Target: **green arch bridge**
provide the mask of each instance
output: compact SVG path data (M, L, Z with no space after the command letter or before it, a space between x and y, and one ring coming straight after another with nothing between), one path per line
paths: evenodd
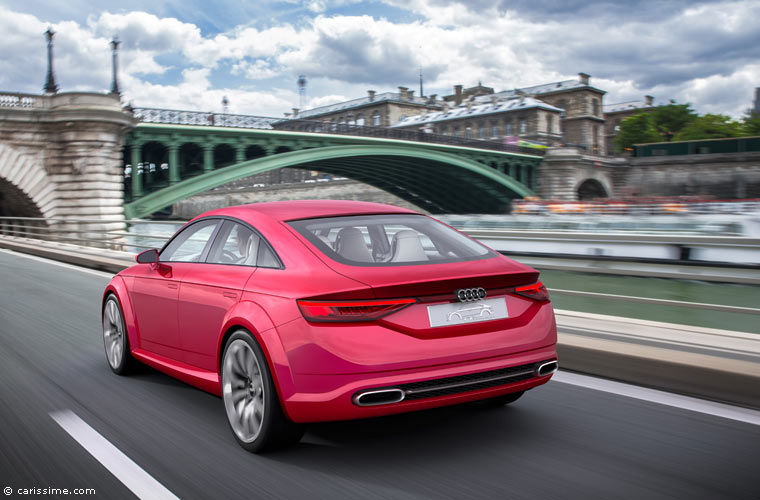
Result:
M287 167L313 170L352 179L377 187L432 213L506 213L512 199L533 195L537 184L537 168L543 158L537 154L490 150L454 145L383 138L318 133L298 130L259 129L141 122L126 136L124 158L130 168L125 169L125 215L130 218L147 216L183 199L224 184L256 174Z

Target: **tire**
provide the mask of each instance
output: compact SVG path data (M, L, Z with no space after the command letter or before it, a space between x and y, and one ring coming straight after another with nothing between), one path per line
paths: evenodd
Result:
M502 395L476 402L477 405L483 408L496 408L501 407L505 405L513 403L519 399L523 395L525 391L516 392Z
M103 337L106 356L109 366L114 373L121 375L126 375L133 371L137 363L131 355L129 342L123 317L123 312L118 300L114 294L110 294L105 301L103 309Z
M304 432L303 426L294 423L287 418L282 410L274 382L265 357L261 348L249 332L242 329L232 334L226 344L221 369L222 394L229 426L239 445L249 452L257 453L273 450L293 444L299 441Z

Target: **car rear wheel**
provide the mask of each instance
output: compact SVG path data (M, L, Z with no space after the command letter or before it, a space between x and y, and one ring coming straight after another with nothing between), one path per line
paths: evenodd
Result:
M115 295L111 294L106 301L103 310L103 337L106 356L110 367L112 371L120 375L124 375L132 371L136 363L130 354L129 341L127 335L121 307Z
M239 329L229 338L224 353L221 372L222 384L222 394L230 428L239 444L248 451L256 453L275 449L297 442L303 434L303 426L291 422L283 413L272 376L261 348L248 332Z

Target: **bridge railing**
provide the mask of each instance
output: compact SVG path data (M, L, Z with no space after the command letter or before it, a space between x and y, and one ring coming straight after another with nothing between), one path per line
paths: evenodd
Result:
M170 238L174 231L167 228L157 229L163 226L172 226L178 229L185 221L118 220L109 222L118 223L127 229L107 231L96 237L86 235L87 231L73 231L57 228L55 223L63 221L83 225L98 222L102 224L103 220L85 219L73 220L18 217L0 217L0 247L4 237L14 240L28 241L40 241L41 245L46 245L66 243L76 245L81 248L103 249L103 248L135 254L147 248L160 248ZM760 316L760 308L743 307L718 304L671 300L654 298L549 288L549 292L553 294L580 297L592 300L604 299L653 305L716 311L730 313L740 313Z
M0 108L23 108L27 109L38 108L47 108L49 99L45 96L31 94L7 92L0 92Z
M134 116L143 123L158 123L167 124L277 130L300 132L390 139L482 149L540 156L545 155L545 150L492 141L451 136L414 130L347 124L339 124L314 120L306 120L294 118L279 118L194 111L171 110L154 108L138 108L132 108Z

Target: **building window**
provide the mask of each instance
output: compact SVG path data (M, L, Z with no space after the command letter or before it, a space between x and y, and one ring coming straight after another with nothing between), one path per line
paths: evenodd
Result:
M547 114L546 118L547 124L547 133L553 133L553 117L551 114Z
M519 133L521 134L525 134L527 131L527 124L525 119L520 119L519 124Z
M460 135L459 128L456 126L454 126L453 129L453 136L455 137L459 137Z
M494 122L492 122L492 137L498 137L499 135L499 130L498 123Z
M511 122L507 122L505 129L505 135L507 136L511 136L512 134L512 124Z
M593 107L593 115L595 116L599 116L599 100L597 99L593 99L592 103Z
M471 139L472 137L472 128L470 124L466 124L465 126L464 137L467 139Z
M372 118L372 122L373 126L381 126L381 120L380 113L376 111L376 112L373 113Z
M356 123L352 115L349 115L347 121L348 125L355 125Z
M359 126L364 126L365 124L365 120L363 116L364 115L359 115L356 119L356 125Z
M487 131L486 127L484 123L480 123L479 126L479 130L478 134L480 139L485 139L486 137Z

